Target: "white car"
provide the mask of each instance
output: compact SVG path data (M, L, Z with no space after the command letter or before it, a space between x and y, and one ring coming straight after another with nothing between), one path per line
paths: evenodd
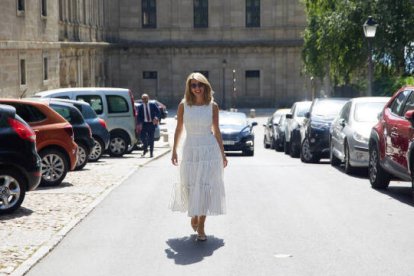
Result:
M134 106L134 98L131 90L122 88L88 87L80 87L76 88L66 88L44 91L36 93L34 97L49 98L59 98L83 101L89 103L99 117L105 120L108 130L110 133L109 154L115 157L119 157L127 153L129 146L137 144L137 128L136 124L137 116L137 112Z
M300 132L300 126L303 125L303 120L304 122L306 112L308 112L313 101L300 101L294 103L291 108L289 113L286 114L286 122L285 131L284 152L289 155L291 148L291 142L292 136L295 132L299 134Z
M333 166L338 166L343 162L345 165L345 172L349 174L352 173L355 167L368 167L369 158L368 143L372 127L378 122L378 115L383 109L385 105L389 100L389 97L358 97L350 100L344 105L339 114L332 123L330 130L330 161Z

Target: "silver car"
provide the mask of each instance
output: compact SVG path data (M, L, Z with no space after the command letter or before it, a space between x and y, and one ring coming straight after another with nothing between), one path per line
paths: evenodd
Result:
M286 114L285 136L284 145L284 152L289 155L291 148L291 143L290 145L292 135L294 131L299 131L301 125L303 125L303 122L305 118L305 114L310 110L310 107L312 103L312 101L302 101L298 102L295 102L292 106L289 113Z
M368 158L369 160L368 147L369 135L372 128L378 120L378 115L390 98L388 97L361 97L351 99L344 105L339 114L332 123L330 130L330 158L332 166L338 166L343 162L345 165L345 172L349 174L353 172L355 167L368 167Z

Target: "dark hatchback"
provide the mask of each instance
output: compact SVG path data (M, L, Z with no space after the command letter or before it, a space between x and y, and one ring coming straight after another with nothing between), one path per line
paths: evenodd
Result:
M36 150L36 136L34 132L26 122L17 115L14 107L0 104L0 214L10 213L20 207L24 199L26 191L30 191L36 189L41 180L41 159Z
M90 127L85 121L81 113L74 105L50 98L46 99L41 99L42 101L47 103L50 107L65 119L72 125L74 134L74 139L77 145L78 145L77 162L75 170L79 170L83 168L87 163L89 154L94 146L94 141L92 137L92 133Z
M342 108L349 99L350 98L317 98L313 100L309 113L308 111L305 115L305 120L303 130L304 132L301 147L300 157L302 162L309 163L314 163L319 162L321 158L329 158L330 154L330 143L329 139L330 133L330 127L332 122L339 113Z
M94 146L91 151L89 155L88 160L93 162L98 161L101 156L109 147L110 135L106 125L106 121L98 117L96 113L92 108L89 103L83 101L79 101L62 99L53 99L53 101L62 102L70 104L77 108L81 113L84 119L91 129L94 142Z
M242 151L243 154L247 156L254 156L254 138L253 127L257 125L257 122L249 123L245 114L240 112L236 112L220 111L219 118L220 129L222 137L224 149L226 151Z

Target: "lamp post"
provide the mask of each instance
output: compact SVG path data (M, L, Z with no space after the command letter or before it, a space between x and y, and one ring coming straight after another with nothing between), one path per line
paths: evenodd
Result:
M236 70L234 69L232 70L233 76L232 74L233 78L233 88L231 100L231 108L233 108L234 110L236 103L235 104L236 100L236 76L235 78Z
M225 70L227 63L226 59L223 59L222 64L222 72L223 70L222 75L223 79L222 84L223 93L221 94L223 94L222 99L222 109L225 110L226 110L226 100L225 77Z
M376 31L378 24L373 20L371 16L370 15L363 25L364 34L367 39L369 51L368 70L368 96L372 96L372 87L373 71L372 50L371 39L375 38Z

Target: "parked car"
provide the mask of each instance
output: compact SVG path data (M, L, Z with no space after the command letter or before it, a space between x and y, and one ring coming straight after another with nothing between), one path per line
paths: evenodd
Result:
M153 99L149 101L151 101L156 103L160 111L161 117L160 119L159 117L159 121L161 124L161 120L167 118L168 114L168 111L166 105L162 103L155 99ZM140 104L142 104L142 99L139 99L135 100L135 103Z
M54 110L69 122L72 126L74 134L74 140L78 146L77 157L77 162L75 170L79 170L83 169L86 165L88 161L88 157L94 146L94 141L92 137L92 133L90 128L84 119L80 111L73 104L64 102L49 98L50 99L41 99L46 103Z
M16 113L25 121L29 124L36 134L36 148L38 153L42 160L42 177L41 184L46 185L59 185L63 180L69 170L74 170L77 162L77 145L74 140L74 134L72 126L60 115L47 105L45 103L21 99L0 99L0 103L10 105L16 108Z
M379 121L371 130L369 141L369 158L368 169L371 186L376 189L383 189L387 188L391 179L396 178L412 182L414 192L414 184L413 180L414 172L414 143L412 143L414 136L414 86L407 86L399 89L385 106L379 117Z
M332 166L338 166L342 163L345 163L345 172L349 174L353 172L355 167L368 167L368 146L369 136L372 128L378 121L378 115L384 107L385 104L389 101L390 97L358 97L350 100L344 105L339 114L332 123L330 130L330 161Z
M20 207L25 197L26 192L36 189L40 182L41 178L41 159L36 150L36 134L25 121L18 116L14 107L0 104L0 214L10 213Z
M279 122L281 116L287 113L291 110L289 109L278 109L269 117L266 123L267 124L263 124L264 128L264 136L263 143L265 148L268 148L275 149L276 143L276 141L274 137L275 131L276 133L275 128Z
M305 117L305 113L308 112L312 103L311 101L302 101L300 102L295 102L292 106L289 113L286 114L286 120L287 118L285 129L284 151L287 155L291 152L292 146L295 151L296 147L296 144L290 142L295 142L295 136L300 134L300 129L303 124Z
M275 123L273 138L274 139L275 147L274 147L276 151L284 151L285 135L286 122L287 122L286 118L286 114L284 114L280 117L279 122Z
M338 114L341 109L349 99L347 98L314 98L310 111L305 114L306 119L302 130L301 137L302 140L300 154L301 161L306 163L315 162L319 162L321 158L329 158L330 154L329 139L331 123Z
M241 112L236 112L220 111L220 129L222 137L224 149L226 151L242 151L243 154L247 156L254 156L254 138L253 127L257 125L257 122L249 123L245 114Z
M83 117L85 121L89 126L92 132L92 136L94 140L94 145L91 150L88 157L88 161L92 162L96 162L109 147L110 134L107 128L106 123L103 119L98 117L96 113L89 104L83 101L79 101L62 99L54 98L54 101L58 101L68 103L75 107L81 112Z
M134 99L132 91L128 89L120 88L90 87L81 87L79 88L65 88L35 93L35 97L58 98L85 101L91 106L99 117L105 120L108 129L110 133L109 154L115 157L122 157L127 151L129 146L137 144L137 132L136 128L137 122L137 114L134 105Z

